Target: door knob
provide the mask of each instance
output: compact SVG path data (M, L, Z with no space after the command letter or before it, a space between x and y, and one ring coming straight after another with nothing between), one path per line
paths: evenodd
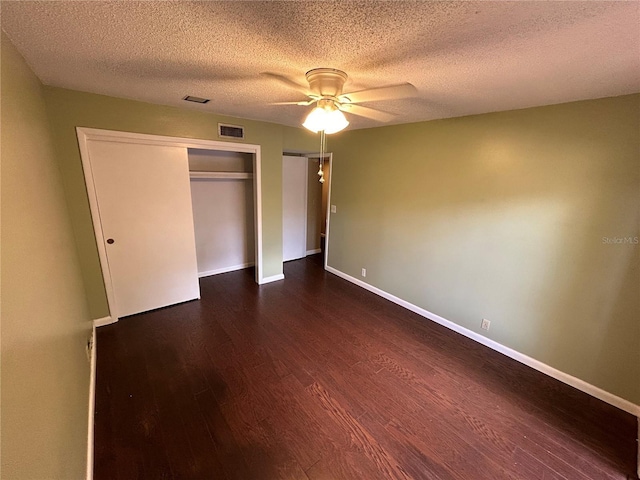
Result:
M107 243L109 244L113 244L115 242L114 239L110 238L108 240L107 238Z

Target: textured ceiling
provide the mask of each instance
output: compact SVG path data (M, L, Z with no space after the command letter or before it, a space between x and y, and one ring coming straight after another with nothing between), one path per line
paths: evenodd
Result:
M255 2L17 1L1 1L2 26L39 78L48 85L297 126L311 107L265 105L271 101L304 100L304 96L263 73L283 74L305 84L304 72L317 67L339 68L349 74L345 92L409 81L418 88L418 98L365 104L397 114L396 124L640 92L640 2L561 1L403 2ZM352 128L378 126L378 122L348 115ZM207 105L190 104L181 99L188 94L212 99Z

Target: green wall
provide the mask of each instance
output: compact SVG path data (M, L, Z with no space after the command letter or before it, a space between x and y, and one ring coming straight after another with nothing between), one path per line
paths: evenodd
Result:
M54 152L41 84L3 32L1 46L1 205L2 227L1 261L2 309L1 344L2 381L1 404L2 444L1 453L2 479L79 479L85 477L87 444L90 368L85 352L85 346L92 329L61 179Z
M281 211L282 153L284 149L313 150L317 141L317 137L300 129L268 123L222 116L190 109L156 105L135 101L51 87L46 87L45 94L74 230L92 318L102 318L109 314L85 185L75 128L85 127L141 133L213 140L220 140L217 135L217 122L237 124L245 127L245 143L261 145L262 163L263 265L265 277L282 273L282 216Z
M447 319L632 402L640 405L640 248L638 244L640 212L640 95L626 96L460 118L352 131L328 141L328 150L335 152L331 203L338 206L330 225L329 265L359 279L362 266L367 268L366 282ZM606 243L603 237L630 238L633 243ZM479 329L482 317L492 321L489 333Z

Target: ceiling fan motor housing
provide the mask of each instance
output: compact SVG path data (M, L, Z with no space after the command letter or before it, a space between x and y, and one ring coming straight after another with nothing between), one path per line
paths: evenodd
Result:
M348 77L346 73L337 69L327 68L320 68L311 70L306 73L306 77L312 92L322 97L337 97L342 94L344 84Z

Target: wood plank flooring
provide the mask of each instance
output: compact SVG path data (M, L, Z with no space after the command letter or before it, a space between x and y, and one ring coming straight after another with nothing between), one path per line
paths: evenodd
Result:
M320 255L285 264L285 281L257 287L251 269L201 279L202 300L125 318L118 323L98 329L95 434L95 479L104 479L474 479L635 479L636 418L518 363L328 273L322 269Z

